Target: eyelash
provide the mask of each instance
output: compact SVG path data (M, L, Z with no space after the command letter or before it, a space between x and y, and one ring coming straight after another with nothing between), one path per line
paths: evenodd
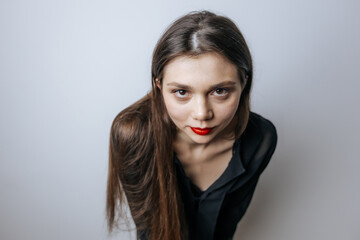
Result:
M216 88L215 90L211 91L211 94L213 94L217 97L222 97L226 96L230 93L230 89L226 88ZM183 92L184 94L188 94L188 91L183 89L175 89L177 90L173 90L173 92L177 98L182 99L184 99L188 96L186 95L179 95L180 92ZM217 96L216 91L218 91L219 90L224 91L225 93L218 95Z
M215 96L227 96L225 95L229 94L230 90L227 88L218 88L214 90L213 93L216 93L217 90L221 90L224 91L224 94L218 95Z
M180 92L184 92L187 93L187 90L181 89L176 90L172 91L175 93L176 97L181 98L185 98L185 96L183 95L179 95Z

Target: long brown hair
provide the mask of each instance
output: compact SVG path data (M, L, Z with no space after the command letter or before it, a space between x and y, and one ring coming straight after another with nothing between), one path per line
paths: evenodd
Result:
M152 89L150 93L118 114L114 120L111 128L109 154L109 167L107 189L107 219L110 232L117 224L119 219L125 216L121 210L126 198L138 232L145 233L145 237L153 240L163 239L182 240L187 238L187 229L181 197L178 189L175 168L173 161L173 140L176 134L176 128L167 114L161 91L157 86L156 80L162 81L164 67L174 58L185 55L193 56L210 52L219 53L236 65L241 83L243 88L238 109L233 120L235 137L239 137L246 127L249 114L249 100L253 73L251 55L244 38L234 23L228 18L206 11L192 12L176 20L165 32L158 42L154 50L152 62Z

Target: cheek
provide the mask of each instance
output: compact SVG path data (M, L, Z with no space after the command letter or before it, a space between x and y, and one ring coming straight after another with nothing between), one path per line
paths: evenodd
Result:
M171 118L175 125L177 125L181 124L186 121L187 117L187 112L186 108L182 105L177 104L176 102L170 99L170 100L165 97L164 98L165 104L169 117Z
M228 119L230 122L234 116L236 112L237 108L227 107L223 107L219 110L218 115L219 116L223 119Z
M239 99L236 99L236 100L230 103L225 106L222 105L218 106L218 108L217 115L221 117L223 119L228 119L229 121L230 122L236 113L237 110L239 105Z

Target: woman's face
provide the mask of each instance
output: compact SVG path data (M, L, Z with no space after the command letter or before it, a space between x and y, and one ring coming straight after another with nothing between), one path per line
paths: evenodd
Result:
M242 89L237 71L236 66L224 57L215 53L206 53L195 57L185 56L181 56L174 59L165 66L162 84L157 86L161 88L166 108L170 117L178 129L178 140L184 141L190 144L208 144L226 130L233 118L237 110L239 103Z

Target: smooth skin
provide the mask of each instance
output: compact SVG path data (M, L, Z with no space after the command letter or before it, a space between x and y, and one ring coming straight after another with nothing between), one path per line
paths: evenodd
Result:
M196 185L202 190L206 190L212 183L218 179L225 170L232 156L232 147L235 139L227 134L233 130L233 119L239 105L240 98L242 89L237 71L236 66L224 57L216 53L206 53L198 56L181 56L174 59L167 64L164 69L164 74L162 83L157 82L158 87L161 89L168 113L178 130L176 138L174 142L174 149L184 168L186 174L191 180ZM210 128L210 131L196 131L191 128Z

